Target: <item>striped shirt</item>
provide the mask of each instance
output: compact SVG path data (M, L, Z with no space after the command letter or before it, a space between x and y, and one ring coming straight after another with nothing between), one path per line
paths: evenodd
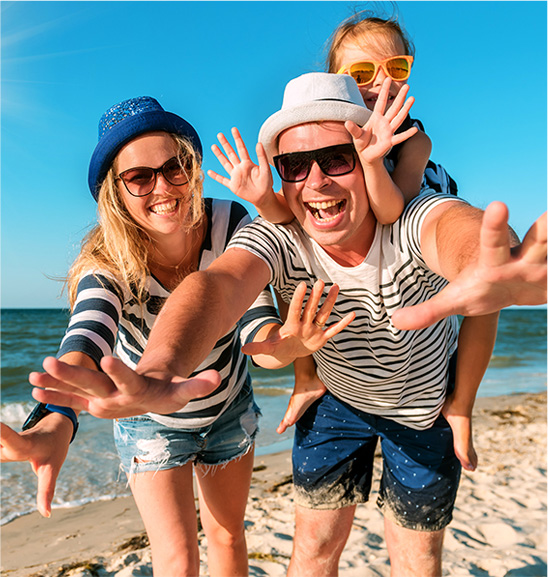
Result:
M71 351L83 352L93 359L97 365L103 356L114 354L130 367L135 368L143 353L154 322L170 292L152 275L147 276L147 289L148 297L142 305L132 294L128 287L108 273L96 270L84 275L79 282L77 296L70 322L57 355L59 357ZM189 402L182 410L169 415L148 414L155 420L169 427L191 429L208 426L218 418L237 395L248 378L247 357L240 350L242 342L249 342L260 328L266 324L279 321L270 291L265 289L239 322L218 340L213 350L193 374L208 369L216 369L222 376L221 385L207 397ZM242 205L232 201L205 199L205 208L208 224L208 228L201 251L199 269L204 270L224 251L229 241L236 231L252 221Z
M288 303L299 283L305 281L309 292L318 278L326 283L322 302L333 283L339 284L340 292L327 324L335 323L353 310L356 314L355 320L314 355L319 376L330 392L357 409L388 418L415 429L429 428L438 416L445 398L449 359L455 350L458 330L456 317L445 319L424 330L416 331L400 331L390 322L393 312L403 307L420 303L435 295L447 284L446 280L429 270L422 256L419 241L422 224L429 211L445 201L462 202L451 195L433 193L422 195L413 200L396 223L385 226L377 224L373 243L365 260L356 267L343 267L330 258L322 248L304 232L296 221L281 227L258 218L234 237L228 246L246 249L264 261L270 269L272 285Z

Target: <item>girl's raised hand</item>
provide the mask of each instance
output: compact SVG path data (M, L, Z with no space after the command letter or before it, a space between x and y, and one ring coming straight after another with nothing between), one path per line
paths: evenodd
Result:
M271 200L271 195L275 194L273 190L273 180L267 157L262 145L258 143L256 149L258 161L258 166L251 160L248 151L238 130L233 127L232 134L236 145L237 153L222 132L218 134L219 141L222 146L223 152L215 143L212 147L213 152L223 167L229 175L229 177L222 176L211 170L207 172L210 177L228 188L241 199L251 202L258 208Z
M389 108L387 108L391 79L387 77L384 81L373 111L370 118L363 128L351 121L347 121L345 125L353 138L354 144L362 163L369 164L383 159L392 147L406 140L417 133L418 129L414 127L396 135L396 130L400 127L407 116L414 102L414 97L406 98L409 88L408 84L403 86Z

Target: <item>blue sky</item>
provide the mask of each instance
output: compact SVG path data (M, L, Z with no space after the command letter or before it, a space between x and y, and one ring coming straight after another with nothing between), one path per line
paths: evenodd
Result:
M129 97L148 95L156 97L166 109L187 118L199 132L205 147L204 169L221 169L210 150L218 132L237 126L252 150L262 122L280 107L285 83L304 72L323 70L325 44L334 27L356 9L372 8L392 11L391 3L317 2L1 2L1 173L2 307L65 307L67 294L60 296L62 285L51 277L63 277L79 250L80 241L95 220L95 204L87 187L87 165L96 143L98 118L109 106ZM492 200L502 200L509 206L511 223L520 236L546 208L546 69L546 2L404 2L394 4L402 22L416 45L416 60L409 83L416 102L411 115L421 119L433 142L432 159L444 165L458 183L461 196L483 209ZM229 199L230 193L206 176L206 195Z

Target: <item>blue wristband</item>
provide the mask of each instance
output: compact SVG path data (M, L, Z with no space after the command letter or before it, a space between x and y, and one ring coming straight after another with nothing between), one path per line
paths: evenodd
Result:
M72 443L76 435L77 429L78 431L79 423L76 414L74 410L68 407L59 406L51 404L46 404L45 408L51 412L59 413L64 415L70 419L73 425L73 434L70 442Z

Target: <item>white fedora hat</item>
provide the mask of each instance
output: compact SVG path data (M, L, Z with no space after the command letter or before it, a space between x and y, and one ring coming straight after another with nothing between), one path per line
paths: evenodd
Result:
M278 136L285 130L291 127L311 122L326 121L339 121L343 122L350 120L361 126L365 124L371 115L371 111L366 108L356 82L351 76L326 73L308 73L291 80L286 86L281 110L270 116L261 127L258 139L264 147L271 164L274 156L278 154Z

